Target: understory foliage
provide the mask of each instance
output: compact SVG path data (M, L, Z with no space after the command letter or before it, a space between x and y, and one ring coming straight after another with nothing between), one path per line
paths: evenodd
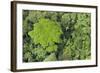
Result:
M90 59L91 57L91 23L91 14L89 13L85 13L67 12L62 12L44 11L27 10L23 10L23 62L32 62L49 61L53 61L70 60L83 60Z

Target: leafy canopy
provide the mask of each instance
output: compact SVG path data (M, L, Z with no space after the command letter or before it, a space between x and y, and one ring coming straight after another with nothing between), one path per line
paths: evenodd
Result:
M48 46L48 44L53 45L51 44L58 43L61 41L60 37L62 33L63 33L59 24L58 23L51 20L42 18L42 19L39 20L39 22L34 24L33 30L28 33L30 37L31 37L33 42L36 44L40 44L44 47Z
M70 60L80 60L91 59L91 15L90 13L86 13L70 12L62 12L48 11L30 10L23 10L23 62L37 62L44 61L42 62L49 61L53 61Z

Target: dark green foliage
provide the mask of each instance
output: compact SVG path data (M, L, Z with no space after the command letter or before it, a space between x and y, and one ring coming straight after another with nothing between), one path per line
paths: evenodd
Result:
M39 11L23 10L23 62L34 62L47 61L51 61L68 60L81 60L90 59L91 57L91 14L89 13L80 13L72 12L74 13L68 12L61 12Z

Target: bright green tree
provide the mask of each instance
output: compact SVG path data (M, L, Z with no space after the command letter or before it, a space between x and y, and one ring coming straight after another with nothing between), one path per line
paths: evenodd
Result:
M35 45L39 45L39 43L42 48L43 49L46 49L44 51L47 51L47 53L49 53L56 52L58 47L57 46L55 43L60 43L61 41L61 37L60 39L61 34L63 34L62 30L61 29L61 28L58 23L48 19L40 19L39 22L34 24L33 29L33 30L28 33L32 40ZM37 56L43 52L43 51L44 50L40 51L42 52L37 53ZM39 47L38 50L38 51L41 50ZM40 56L43 57L45 56Z

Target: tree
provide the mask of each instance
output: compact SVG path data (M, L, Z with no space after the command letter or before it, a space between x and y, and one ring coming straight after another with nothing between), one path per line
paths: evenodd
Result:
M62 32L61 28L58 24L57 22L52 21L48 19L40 19L38 23L34 24L34 28L33 29L35 30L33 30L28 33L29 35L32 39L35 44L40 44L44 47L48 46L48 44L51 45L55 43L57 43L61 42L61 41L60 37L63 32Z
M48 19L43 19L43 18L39 20L39 22L34 24L33 29L32 31L28 32L28 34L31 38L34 44L38 46L41 45L39 46L43 48L42 49L38 48L37 49L38 51L36 51L40 53L36 53L37 56L39 56L39 54L43 55L41 53L44 51L46 51L48 53L56 52L57 50L57 45L54 43L60 43L61 41L61 37L60 39L61 34L63 34L62 30L61 29L61 28L58 23ZM46 52L44 56L41 56L41 58L43 58L44 60L44 58L46 54ZM43 51L39 52L41 49ZM43 50L44 48L45 50Z
M77 20L75 24L73 25L74 31L73 30L71 34L70 32L71 36L72 37L69 37L66 43L65 49L66 47L66 49L70 49L69 53L71 50L71 55L73 60L76 59L82 59L80 60L85 59L90 59L90 53L91 55L90 50L91 43L90 40L91 42L90 31L90 14L84 13L78 13L77 16Z

